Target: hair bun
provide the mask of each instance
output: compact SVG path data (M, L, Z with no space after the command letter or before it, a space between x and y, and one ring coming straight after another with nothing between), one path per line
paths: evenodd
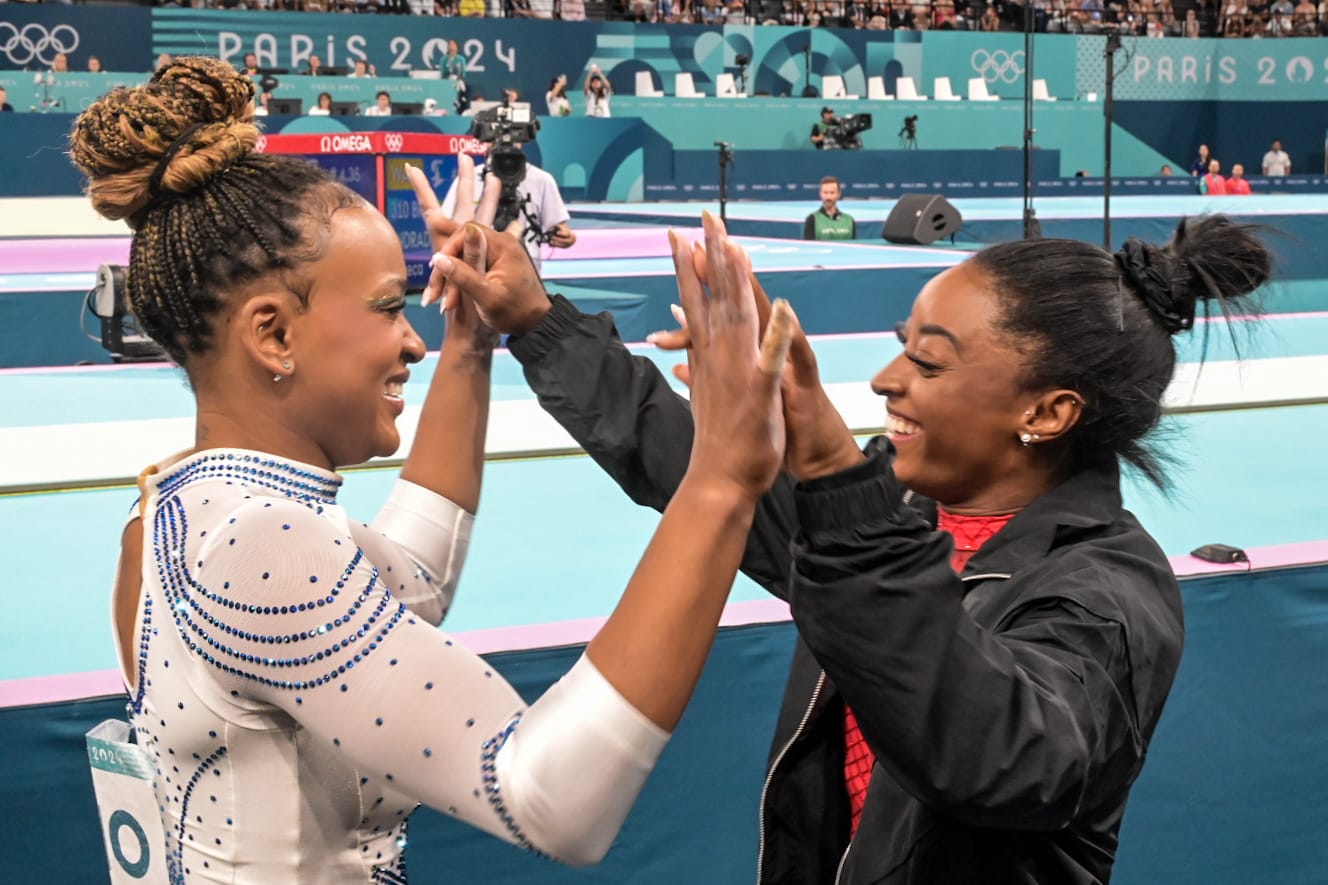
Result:
M71 156L76 166L89 177L88 192L95 209L107 219L137 218L160 198L189 193L251 152L261 135L252 121L254 86L250 79L218 59L196 56L177 59L158 70L146 85L113 90L78 116L71 135Z
M1129 237L1114 257L1126 282L1169 335L1193 327L1197 298L1185 279L1177 279L1178 275L1187 274L1184 260L1157 248L1135 237Z

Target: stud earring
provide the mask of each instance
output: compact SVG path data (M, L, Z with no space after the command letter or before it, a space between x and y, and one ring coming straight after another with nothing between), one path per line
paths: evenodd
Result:
M275 373L273 377L273 383L280 383L283 379L283 375L279 373ZM283 369L288 371L291 370L291 365L289 361L283 361L281 365Z
M1019 438L1023 446L1028 447L1034 438L1031 434L1027 433L1022 433Z

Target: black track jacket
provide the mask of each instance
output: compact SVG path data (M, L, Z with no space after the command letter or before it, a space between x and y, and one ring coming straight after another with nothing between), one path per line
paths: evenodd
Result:
M760 883L1070 884L1108 882L1124 808L1179 663L1184 632L1179 587L1163 552L1122 505L1115 467L1079 473L1020 512L955 575L949 564L951 540L934 529L934 505L902 490L889 467L889 443L880 437L867 445L868 461L848 471L799 486L784 475L759 505L742 570L789 604L800 636L776 729L761 805ZM584 315L558 296L539 327L509 343L541 403L637 503L663 510L687 467L692 436L691 413L650 361L630 354L617 338L610 314ZM844 774L844 701L850 704L877 759L860 827L851 844Z

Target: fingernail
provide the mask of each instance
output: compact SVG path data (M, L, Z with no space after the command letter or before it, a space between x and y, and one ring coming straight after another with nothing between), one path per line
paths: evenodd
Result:
M453 268L453 260L448 256L439 253L434 257L433 266L447 275Z
M645 338L646 343L650 343L653 344L661 333L657 332L653 332L648 334Z
M469 222L465 225L464 234L466 245L474 247L479 245L482 240L483 235L479 228L473 222Z
M675 320L681 325L686 325L686 318L684 310L678 304L672 304L670 307L671 312Z
M429 267L432 268L437 266L439 262L445 258L444 254L440 252L435 252L431 257L429 261Z

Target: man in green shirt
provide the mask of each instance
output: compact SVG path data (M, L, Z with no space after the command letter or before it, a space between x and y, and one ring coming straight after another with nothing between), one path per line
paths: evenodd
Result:
M842 195L841 185L837 178L828 175L821 180L820 189L821 208L808 215L804 223L803 240L851 240L856 238L856 225L853 217L839 210L837 205Z

